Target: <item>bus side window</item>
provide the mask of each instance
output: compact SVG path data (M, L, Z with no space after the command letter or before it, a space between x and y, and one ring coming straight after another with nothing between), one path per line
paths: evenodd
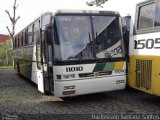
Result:
M16 49L17 45L17 42L16 37L15 35L14 42L14 46Z
M158 0L156 6L155 19L155 24L156 28L158 26L160 26L160 2Z
M18 48L20 45L20 33L18 36Z
M22 43L24 47L25 45L25 31L21 33L24 33L22 35L23 39L23 43Z
M15 48L15 36L13 39L13 48Z
M51 18L51 14L45 14L42 18L42 29L46 28L44 27L50 24Z
M22 42L21 36L21 32L18 36L19 46L22 46L21 42Z
M154 16L155 6L154 8L155 4L156 3L150 3L152 4L148 4L140 7L139 9L138 22L138 27L137 25L139 31L140 28L141 29L153 28L154 22Z
M17 45L15 46L19 47L19 40L17 35L16 37L16 41Z
M25 45L28 45L28 30L29 29L25 30Z
M34 43L35 42L34 37L34 27L35 25L33 23L32 28L32 42Z
M34 24L34 40L36 43L36 55L37 67L40 71L41 67L41 60L40 53L41 55L40 44L40 21L39 20L35 22L37 23Z
M39 28L40 30L40 21L37 21L34 25L34 40L36 43L40 43Z
M23 46L23 31L21 34L21 46Z
M30 26L28 30L28 44L32 44L32 26Z
M23 46L23 33L22 31L20 35L21 41L21 46Z

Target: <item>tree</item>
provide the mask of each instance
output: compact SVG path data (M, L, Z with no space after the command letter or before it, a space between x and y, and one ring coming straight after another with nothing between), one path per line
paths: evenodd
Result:
M93 6L96 5L98 7L102 7L102 3L103 4L107 1L109 0L93 0L89 2L87 2L85 3L89 6Z
M10 12L7 10L4 11L7 13L12 25L12 29L11 31L7 25L6 27L9 33L11 40L11 46L9 50L9 48L5 49L7 50L6 53L6 61L7 61L6 65L8 65L8 57L9 59L8 53L12 53L10 52L13 47L13 37L15 33L15 26L17 22L20 17L21 16L16 17L16 10L18 7L17 3L16 5L17 0L14 1L13 10L13 16L11 16ZM14 65L14 61L12 61L13 66ZM10 57L12 58L12 56ZM12 60L14 59L10 59Z
M13 59L11 53L11 48L12 44L10 40L5 41L7 42L0 43L0 66L4 66L13 65Z
M12 25L12 29L11 31L7 25L6 27L8 31L12 41L12 46L13 44L13 37L15 33L15 26L17 22L20 17L19 15L16 19L16 10L18 7L18 5L16 5L17 0L14 1L13 10L13 16L11 16L9 11L7 10L4 11L7 13Z

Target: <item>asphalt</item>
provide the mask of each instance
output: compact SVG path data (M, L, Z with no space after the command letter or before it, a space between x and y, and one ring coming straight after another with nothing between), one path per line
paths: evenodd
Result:
M123 90L114 91L87 95L78 96L65 98L59 98L52 95L47 96L41 93L37 90L37 86L28 80L20 76L18 76L15 70L0 70L0 119L5 120L51 120L87 120L94 119L92 120L108 119L106 120L115 119L136 119L134 118L141 119L160 119L160 97L144 93L130 88Z

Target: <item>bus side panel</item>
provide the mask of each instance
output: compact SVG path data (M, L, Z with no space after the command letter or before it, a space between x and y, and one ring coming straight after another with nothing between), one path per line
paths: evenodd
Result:
M160 96L160 66L159 68L160 64L160 56L157 56L152 58L154 59L152 68L153 70L152 69L153 73L152 72L153 79L153 91L154 93L153 94Z
M33 56L33 47L31 46L26 46L28 47L21 48L14 50L15 67L18 73L19 73L30 80L31 80L32 72L32 66L33 58L32 60Z
M17 70L17 63L18 59L16 58L14 58L14 69Z
M19 64L19 71L21 75L26 76L27 76L26 73L26 66L27 62L21 59L18 59L17 63ZM18 67L18 66L17 65L17 67Z
M131 64L130 65L129 76L129 80L128 82L130 86L134 88L148 93L153 94L160 96L160 86L159 88L160 82L160 68L156 66L160 66L160 57L158 56L130 56L130 63L133 63Z
M17 62L19 65L19 70L20 74L27 78L27 79L31 80L31 76L32 72L31 73L32 69L32 61L27 61L19 59L18 58ZM18 66L17 65L17 67L18 67ZM18 71L18 68L17 69Z
M32 62L33 50L33 46L28 46L24 48L23 47L23 52L22 56L23 54L22 59L24 60L24 64L25 72L24 76L30 80L31 80L32 68Z
M148 93L153 94L160 96L160 86L159 88L160 82L160 70L158 66L160 66L160 49L159 39L160 37L159 32L152 32L154 33L141 34L130 36L130 52L129 60L130 58L129 64L130 62L129 71L129 80L128 82L130 86L134 88Z

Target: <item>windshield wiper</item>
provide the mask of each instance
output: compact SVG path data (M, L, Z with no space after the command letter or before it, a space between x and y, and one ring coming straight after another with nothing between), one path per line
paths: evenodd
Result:
M90 33L88 31L89 41L90 41L89 46L91 48L91 52L93 56L95 56L95 53L94 53L94 41L91 39L91 36ZM95 57L94 58L95 58Z

